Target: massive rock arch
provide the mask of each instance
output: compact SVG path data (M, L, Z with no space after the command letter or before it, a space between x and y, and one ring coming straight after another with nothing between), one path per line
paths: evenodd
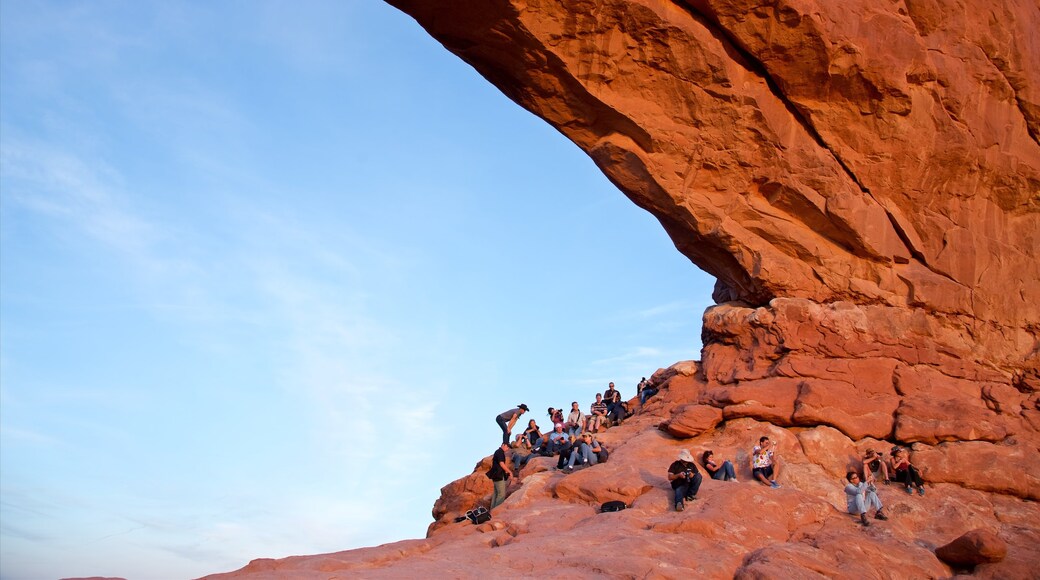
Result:
M712 577L944 577L958 571L937 560L934 548L971 528L987 528L1009 545L1007 560L975 567L976 577L1034 578L1040 558L1040 335L1040 33L1040 6L1029 0L390 0L517 103L544 119L588 153L625 195L657 217L683 255L718 279L714 305L705 312L702 359L657 371L664 388L632 421L601 436L614 450L609 463L564 477L534 460L494 521L474 530L453 518L491 492L481 469L444 487L427 539L320 557L255 562L236 575L244 578L432 575L468 577L482 574L466 562L484 562L530 575L686 577L693 571ZM666 513L662 471L680 447L726 449L746 474L746 445L767 432L789 451L788 489L774 494L752 483L714 489L687 518ZM885 494L895 515L890 526L863 536L843 515L839 480L865 446L910 445L934 492L916 504L890 488ZM595 516L592 505L621 498L635 507L618 515Z
M682 253L718 279L714 306L705 315L701 403L719 406L727 418L749 416L784 425L830 424L854 439L868 436L910 443L1028 440L1035 451L1040 383L1040 110L1040 7L1028 0L833 2L773 0L453 0L389 0L519 104L546 120L588 153L625 195L657 217Z

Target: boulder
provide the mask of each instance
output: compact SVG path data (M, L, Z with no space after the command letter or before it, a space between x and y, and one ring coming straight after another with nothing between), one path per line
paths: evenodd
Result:
M940 559L949 564L960 567L972 567L979 564L999 562L1007 556L1007 543L991 530L981 529L975 529L964 534L947 544L936 548L935 553Z

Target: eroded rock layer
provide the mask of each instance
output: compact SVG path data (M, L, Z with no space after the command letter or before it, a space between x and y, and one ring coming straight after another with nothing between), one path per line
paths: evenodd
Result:
M551 470L548 459L532 460L491 522L476 527L453 519L490 496L485 459L472 474L443 487L428 538L338 554L252 563L236 578L481 577L481 561L522 576L806 578L810 577L937 578L969 573L983 578L1033 578L1040 566L1040 263L1040 8L1034 0L779 0L389 0L523 107L546 120L589 154L625 195L657 217L682 253L718 279L714 306L705 313L702 358L657 372L663 391L627 422L601 436L613 452L609 462L568 475ZM886 450L893 445L909 446L929 485L926 497L908 496L895 485L881 489L891 520L862 530L844 513L843 477L867 448ZM707 482L696 505L679 514L671 512L665 471L680 449L709 449L735 462L741 483ZM751 483L747 452L761 434L778 441L785 461L782 490ZM633 507L615 514L596 514L595 506L617 498Z

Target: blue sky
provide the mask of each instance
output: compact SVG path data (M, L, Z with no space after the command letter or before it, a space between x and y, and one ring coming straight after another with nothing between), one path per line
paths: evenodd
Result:
M440 486L469 472L500 438L493 416L523 400L543 419L545 407L589 402L612 379L627 396L642 375L700 354L700 321L714 282L677 252L655 219L622 196L572 143L507 99L404 15L379 2L39 2L5 0L0 6L0 575L5 580L115 574L133 579L188 577L238 568L253 558L328 552L423 536Z

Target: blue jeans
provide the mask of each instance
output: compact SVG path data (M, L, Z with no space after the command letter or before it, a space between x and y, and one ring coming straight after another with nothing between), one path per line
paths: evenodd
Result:
M532 455L530 454L521 454L516 451L512 451L511 455L511 459L515 470L520 470L529 460Z
M674 487L674 499L675 503L681 503L687 497L694 498L698 492L703 479L701 474L698 472L689 480L678 480L684 482L677 487Z
M884 508L876 492L868 489L865 493L856 494L855 499L855 505L849 504L848 509L849 513L855 515L867 513L870 507L874 507L878 512Z
M727 459L713 475L712 473L712 479L728 481L734 479L736 479L734 465Z
M582 462L591 465L596 465L598 462L598 457L592 450L591 446L583 442L579 447L575 447L571 452L567 467L572 469L580 455Z
M655 388L644 388L640 393L639 398L640 396L640 402L641 406L645 404L646 400L650 397L656 394L659 391Z
M503 432L503 444L510 444L510 430L506 421L500 417L496 417L496 422L501 428Z

